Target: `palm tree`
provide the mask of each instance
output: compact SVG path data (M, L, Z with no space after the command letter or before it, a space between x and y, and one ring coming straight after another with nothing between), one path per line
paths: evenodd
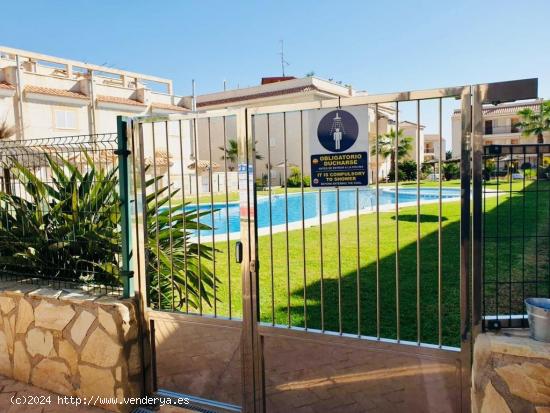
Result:
M379 135L377 139L378 153L383 159L387 159L388 155L391 159L391 162L389 175L394 177L395 167L395 157L397 152L397 159L398 161L407 155L412 147L412 137L403 135L403 130L399 129L397 133L397 141L398 139L397 151L395 149L396 132L392 127L389 132L383 135ZM377 150L376 146L371 149L371 155L376 156Z
M238 145L237 140L233 139L229 139L227 142L229 147L219 146L219 149L224 153L221 157L222 161L226 159L232 163L232 164L236 164L238 160ZM256 160L262 160L264 156L257 152L256 153ZM257 140L256 143L257 146Z
M8 139L12 137L16 133L16 129L12 126L9 126L5 120L0 123L0 140Z
M550 102L541 102L539 114L529 108L526 108L519 111L518 112L522 119L519 123L515 124L521 129L521 135L525 137L533 136L537 136L537 143L540 144L544 143L544 132L550 132ZM537 168L540 172L540 168L542 165L542 154L539 153L537 157Z
M537 136L537 143L544 143L543 133L550 131L550 101L547 102L543 102L540 107L540 112L538 113L529 108L520 110L517 114L521 116L522 120L515 126L521 127L521 134L526 137L533 136Z

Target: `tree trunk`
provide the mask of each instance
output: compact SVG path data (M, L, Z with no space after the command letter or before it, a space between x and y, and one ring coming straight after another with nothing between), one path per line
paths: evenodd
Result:
M394 181L396 180L395 171L395 159L396 159L394 150L391 152L390 161L390 169L389 173L390 177L393 176Z

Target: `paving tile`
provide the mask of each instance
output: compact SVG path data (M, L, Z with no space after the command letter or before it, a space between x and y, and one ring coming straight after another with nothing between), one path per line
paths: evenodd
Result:
M20 382L1 376L0 377L0 412L3 413L90 413L105 413L105 410L95 407L67 405L61 405L57 403L57 399L58 395L25 383ZM12 396L20 397L39 396L50 396L51 403L47 403L42 405L19 404L19 405L12 403Z

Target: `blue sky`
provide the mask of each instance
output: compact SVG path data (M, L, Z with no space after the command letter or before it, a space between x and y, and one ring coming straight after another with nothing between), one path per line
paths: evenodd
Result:
M550 97L550 44L548 33L550 2L546 1L357 1L139 1L91 1L27 0L2 4L3 19L0 28L0 44L166 77L174 79L176 94L190 94L190 79L196 78L199 94L219 90L226 78L230 87L257 85L261 76L280 75L279 40L284 38L288 74L302 76L313 69L318 76L350 83L356 88L376 93L532 77L540 77L540 96Z

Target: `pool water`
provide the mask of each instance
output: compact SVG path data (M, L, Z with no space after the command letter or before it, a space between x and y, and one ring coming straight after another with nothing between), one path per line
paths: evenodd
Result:
M211 213L200 217L200 222L215 228L214 234L238 233L240 229L240 208L238 202L230 202L227 207L225 203L214 204L213 221ZM285 224L287 211L289 224L302 221L302 193L290 193L288 197L288 208L285 208L285 194L271 195L271 222L273 226ZM362 188L358 190L352 189L340 190L340 212L355 211L357 200L357 194L359 194L359 210L373 210L376 206L376 190L372 188ZM304 192L304 216L305 220L319 217L319 192ZM270 216L269 199L266 195L257 198L257 216L259 229L268 228L270 224ZM323 216L336 213L337 206L336 199L338 193L334 190L322 190L321 195L321 208ZM380 189L379 201L381 205L395 204L395 194L394 189ZM416 188L399 189L399 203L416 201L417 197ZM439 200L439 188L421 188L420 195L420 200ZM442 192L442 199L455 198L460 198L460 189L454 189L444 188ZM199 210L211 210L210 204L200 204ZM213 231L201 231L201 235L211 235ZM187 205L186 210L196 210L195 206Z

